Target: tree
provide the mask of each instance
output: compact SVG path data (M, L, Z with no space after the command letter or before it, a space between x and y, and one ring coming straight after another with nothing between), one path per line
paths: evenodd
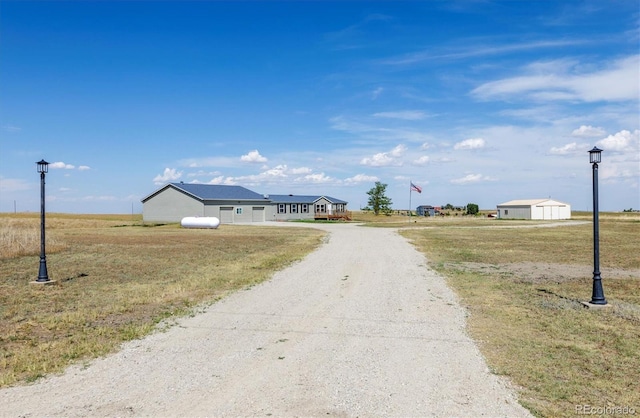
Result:
M468 205L467 203L467 212L465 212L469 215L477 215L479 212L479 207L478 205L473 203L469 203Z
M373 211L376 216L381 212L386 213L392 210L390 207L392 203L391 199L385 195L387 184L383 184L380 182L376 182L374 187L367 192L369 196L368 205Z

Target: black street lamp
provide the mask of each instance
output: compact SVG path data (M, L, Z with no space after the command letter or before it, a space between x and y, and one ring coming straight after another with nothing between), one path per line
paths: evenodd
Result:
M607 303L604 294L601 277L599 262L599 219L598 196L598 165L601 161L601 154L602 150L595 147L589 151L592 166L593 206L593 223L594 259L593 286L591 304L600 305L606 305Z
M45 173L47 173L49 163L43 159L37 163L37 170L40 174L41 180L41 247L40 258L39 273L36 282L39 283L45 283L50 281L47 270L45 248Z

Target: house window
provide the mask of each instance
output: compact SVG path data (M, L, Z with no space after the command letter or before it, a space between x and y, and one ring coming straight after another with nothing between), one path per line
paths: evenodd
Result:
M278 213L286 213L286 205L282 203L280 204L278 204Z
M508 215L508 211L506 208L504 211L505 216L506 215Z
M291 204L291 213L296 213L298 212L298 208L297 204Z
M235 211L237 215L242 215L243 211L243 208L241 207L237 207Z
M301 212L304 213L308 213L309 210L308 205L309 204L301 204Z
M325 204L316 204L315 207L315 212L318 213L324 213L326 212L326 208Z

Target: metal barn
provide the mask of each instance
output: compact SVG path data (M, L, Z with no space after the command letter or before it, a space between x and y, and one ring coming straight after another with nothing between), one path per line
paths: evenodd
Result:
M542 220L550 220L571 219L571 208L570 204L550 199L529 199L527 200L513 200L497 205L497 217L501 219L519 219Z

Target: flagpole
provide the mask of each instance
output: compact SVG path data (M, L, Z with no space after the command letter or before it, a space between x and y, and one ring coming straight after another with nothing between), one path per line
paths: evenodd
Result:
M412 188L412 182L410 179L410 191L409 208L409 223L411 219L411 206Z

